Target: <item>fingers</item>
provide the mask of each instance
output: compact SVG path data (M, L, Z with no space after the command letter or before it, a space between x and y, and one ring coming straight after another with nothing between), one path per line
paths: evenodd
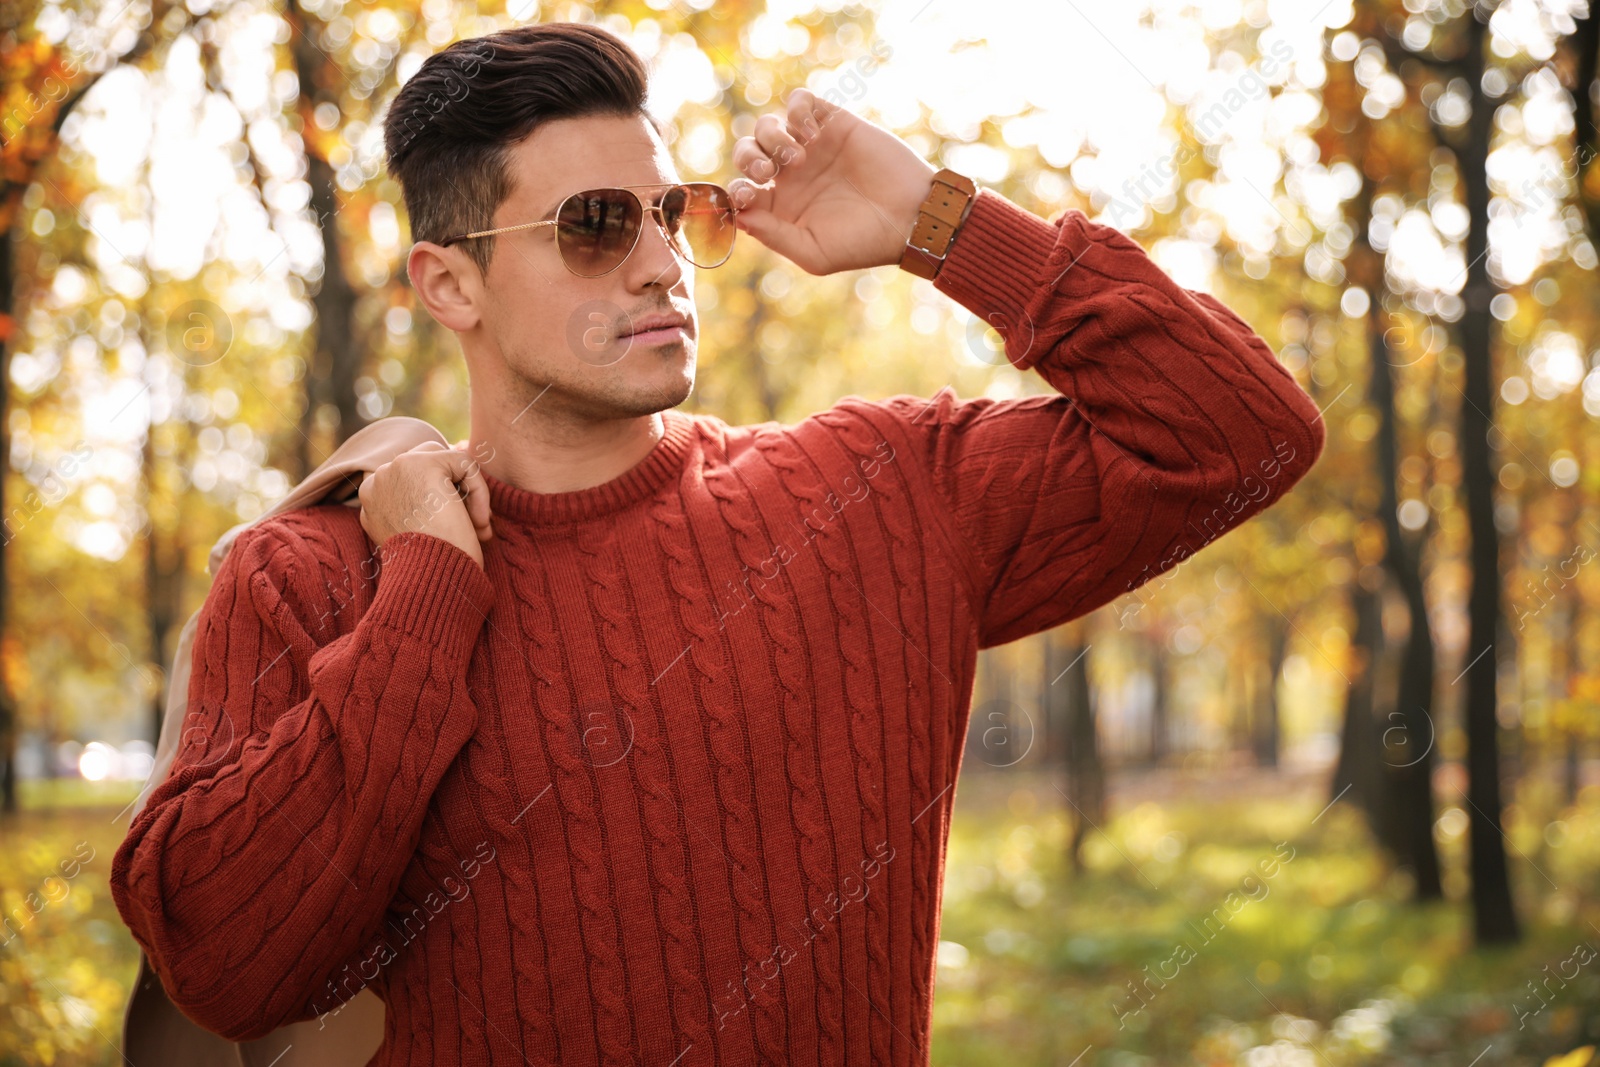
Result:
M806 146L820 137L824 125L833 117L837 109L805 88L797 88L789 95L785 114L770 113L757 118L753 133L737 140L732 155L733 164L754 183L768 183L784 167L803 163L807 157Z
M467 509L480 540L488 540L493 534L491 519L492 511L488 486L476 462L470 462L468 472L459 484L467 491Z
M480 540L488 540L492 535L492 509L489 490L480 470L478 461L463 450L434 441L427 441L411 449L411 453L424 454L443 465L444 471L462 499Z
M734 162L745 175L757 182L765 182L773 178L782 167L803 161L806 152L799 140L786 128L782 119L777 114L765 114L756 119L753 135L740 139L734 149Z
M787 102L787 132L801 144L805 145L820 135L822 128L836 113L837 107L818 97L811 90L801 87L792 91Z
M746 216L748 212L770 210L772 191L769 187L762 187L742 177L731 182L728 187L731 198L738 212L735 217L735 224L743 227L748 220Z

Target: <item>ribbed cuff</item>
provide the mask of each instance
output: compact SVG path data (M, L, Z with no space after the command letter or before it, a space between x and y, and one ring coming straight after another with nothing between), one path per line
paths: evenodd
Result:
M404 531L386 540L379 550L378 589L367 615L376 623L410 635L450 657L463 661L469 656L494 601L494 588L481 566L461 548L437 536L416 531Z
M981 187L947 254L933 285L993 327L1005 338L1008 359L1019 369L1029 369L1043 354L1042 346L1034 344L1035 324L1026 320L1026 309L1042 284L1054 288L1049 272L1052 254L1065 257L1062 266L1069 266L1091 241L1073 221L1047 222L991 189ZM1056 253L1057 244L1071 245ZM1066 227L1067 239L1062 241L1062 227Z

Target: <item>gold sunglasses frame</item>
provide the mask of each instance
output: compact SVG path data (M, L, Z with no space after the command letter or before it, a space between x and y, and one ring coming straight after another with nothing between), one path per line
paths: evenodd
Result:
M577 191L564 198L555 210L558 218L451 236L438 243L447 248L456 241L560 224L559 216L567 202L588 192L604 189L621 189L632 193L640 205L643 215L654 215L658 226L669 245L683 254L685 259L696 267L701 267L680 250L672 236L667 233L665 221L660 204L648 204L635 190L656 189L669 190L680 187L707 186L719 190L728 202L731 214L737 215L739 209L734 203L731 193L723 186L708 182L674 182L619 186L602 186ZM635 250L645 228L642 224L635 234L633 242L613 267L597 275L583 275L572 269L560 251L559 241L556 247L564 267L577 277L604 277L619 268ZM717 263L701 268L708 269L723 265L731 256L735 241L730 239L728 254ZM738 231L735 226L734 240Z

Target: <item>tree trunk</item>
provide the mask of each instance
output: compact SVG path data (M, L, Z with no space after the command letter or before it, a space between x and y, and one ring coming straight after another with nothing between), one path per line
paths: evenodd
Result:
M1043 749L1042 754L1047 772L1068 767L1068 750L1069 704L1067 675L1082 668L1081 662L1074 665L1059 627L1043 633L1043 694L1039 705L1043 722Z
M1368 404L1377 417L1373 462L1379 497L1373 517L1383 534L1382 568L1406 604L1408 624L1392 699L1387 690L1389 672L1378 670L1388 649L1381 618L1385 586L1369 576L1367 589L1357 595L1358 609L1373 613L1374 638L1363 684L1379 717L1364 723L1346 718L1346 743L1358 743L1370 724L1374 778L1364 782L1356 752L1346 756L1346 783L1365 794L1361 800L1377 839L1414 878L1414 899L1429 900L1442 897L1440 866L1433 834L1434 810L1432 783L1437 733L1434 717L1435 677L1434 646L1422 575L1423 534L1409 541L1399 522L1399 432L1395 401L1396 354L1388 340L1393 318L1383 298L1388 289L1385 256L1373 246L1370 234L1372 204L1384 175L1367 174L1352 208L1351 220L1358 238L1348 262L1352 280L1372 294L1367 313ZM1407 364L1421 359L1407 355Z
M1578 620L1578 603L1581 599L1576 583L1565 579L1559 559L1553 568L1561 585L1552 608L1550 644L1551 662L1546 681L1546 704L1555 714L1555 721L1559 722L1562 747L1562 782L1564 803L1569 806L1576 802L1579 783L1579 748L1581 732L1573 712L1573 681L1580 662L1575 633ZM1566 507L1567 501L1561 501L1563 508L1563 525L1569 532L1575 530L1576 509ZM1576 559L1575 554L1570 551L1563 559ZM1576 537L1568 537L1575 549Z
M1583 708L1584 695L1575 681L1582 676L1584 665L1581 635L1585 620L1585 605L1581 587L1574 581L1568 583L1565 646L1565 670L1561 676L1564 697L1572 709ZM1569 718L1571 729L1566 750L1564 783L1566 803L1570 806L1576 802L1581 785L1581 766L1588 730L1585 716L1575 710ZM1585 514L1579 500L1574 505L1573 531L1579 528L1577 524ZM1574 535L1575 548L1579 539Z
M1378 515L1385 537L1383 565L1406 601L1409 629L1402 653L1396 704L1380 740L1384 773L1388 779L1385 809L1392 821L1392 833L1384 834L1396 847L1397 859L1415 876L1415 897L1422 901L1442 898L1439 860L1433 834L1434 812L1432 785L1437 730L1433 719L1435 680L1434 646L1421 573L1420 548L1409 543L1399 522L1397 475L1399 463L1398 431L1394 399L1394 363L1381 316L1381 301L1372 301L1368 321L1370 361L1369 401L1378 414L1375 457L1380 493Z
M1286 653L1289 630L1289 622L1275 610L1264 617L1266 658L1264 671L1258 676L1263 687L1252 702L1253 709L1251 739L1253 756L1258 766L1275 768L1279 765L1280 747L1280 711L1278 695L1278 685Z
M1169 694L1165 644L1160 627L1151 627L1146 632L1147 668L1151 674L1153 688L1150 715L1150 730L1148 754L1149 762L1153 765L1159 765L1171 751Z
M1600 198L1590 194L1591 185L1585 181L1586 173L1600 155L1600 133L1595 124L1595 102L1592 92L1600 59L1600 4L1589 3L1585 16L1577 20L1575 31L1568 39L1576 53L1575 82L1572 94L1574 102L1574 157L1577 161L1575 184L1579 206L1582 211L1590 241L1600 252Z
M7 515L5 487L10 467L9 452L9 365L17 328L15 309L15 239L12 227L0 231L0 519ZM10 814L18 811L16 765L18 720L16 703L6 671L0 666L0 813ZM9 525L0 520L0 640L6 632L10 619L7 569L10 562L12 537Z
M1088 679L1089 657L1088 622L1081 619L1069 624L1065 654L1068 662L1077 661L1061 683L1067 686L1068 731L1068 789L1073 829L1069 845L1069 856L1074 873L1082 870L1082 845L1089 832L1103 822L1105 803L1105 776L1099 752L1093 694Z
M168 640L181 602L184 557L181 522L164 537L156 516L158 463L154 448L156 425L152 422L148 427L141 450L142 470L141 491L147 524L145 563L145 595L149 658L160 681L151 697L150 718L150 738L153 745L158 743L171 678L167 672L171 653ZM141 322L147 320L141 307Z
M1330 787L1329 802L1344 798L1364 812L1375 833L1381 822L1384 805L1384 782L1379 755L1379 737L1375 717L1375 691L1380 661L1385 652L1382 619L1381 574L1372 566L1358 571L1358 581L1352 585L1351 606L1356 621L1352 641L1351 674L1346 692L1346 704L1339 755Z
M1487 27L1469 10L1466 19L1470 43L1464 61L1473 106L1465 140L1457 155L1469 217L1465 254L1469 265L1463 295L1465 307L1460 329L1465 369L1465 388L1460 414L1462 479L1471 543L1471 568L1465 703L1472 887L1475 935L1480 944L1510 943L1521 936L1512 900L1501 823L1502 808L1498 746L1497 648L1504 648L1500 632L1503 609L1499 537L1494 514L1494 459L1490 450L1494 396L1491 356L1492 328L1490 305L1493 289L1487 263L1490 194L1486 166L1495 104L1482 91Z
M291 24L290 42L299 84L298 110L306 152L311 202L323 243L323 270L312 298L316 316L316 344L304 378L305 401L296 442L297 482L326 457L313 454L317 416L321 404L332 403L338 412L335 448L365 424L357 403L355 384L361 368L361 354L353 339L353 312L356 298L343 265L337 215L342 206L336 193L334 168L313 148L314 110L319 100L319 83L336 86L343 75L321 78L329 58L311 41L318 22L307 17L298 0L290 0L284 14Z
M1246 642L1234 641L1227 654L1223 684L1226 698L1229 702L1227 752L1230 762L1252 748L1254 716L1252 710L1258 684L1252 658L1252 651Z

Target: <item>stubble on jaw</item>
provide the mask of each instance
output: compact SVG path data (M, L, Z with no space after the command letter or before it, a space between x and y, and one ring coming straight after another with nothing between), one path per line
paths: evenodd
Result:
M695 383L696 355L690 342L672 346L636 346L604 371L612 380L604 384L574 382L559 375L532 376L508 360L505 364L507 403L495 405L506 412L507 424L521 425L524 419L537 414L541 423L583 422L592 423L646 417L681 405L692 393ZM646 361L687 361L686 371L680 378L675 372L661 387L649 386L649 393L629 386L627 375L629 365L642 371ZM691 348L686 356L681 350Z

